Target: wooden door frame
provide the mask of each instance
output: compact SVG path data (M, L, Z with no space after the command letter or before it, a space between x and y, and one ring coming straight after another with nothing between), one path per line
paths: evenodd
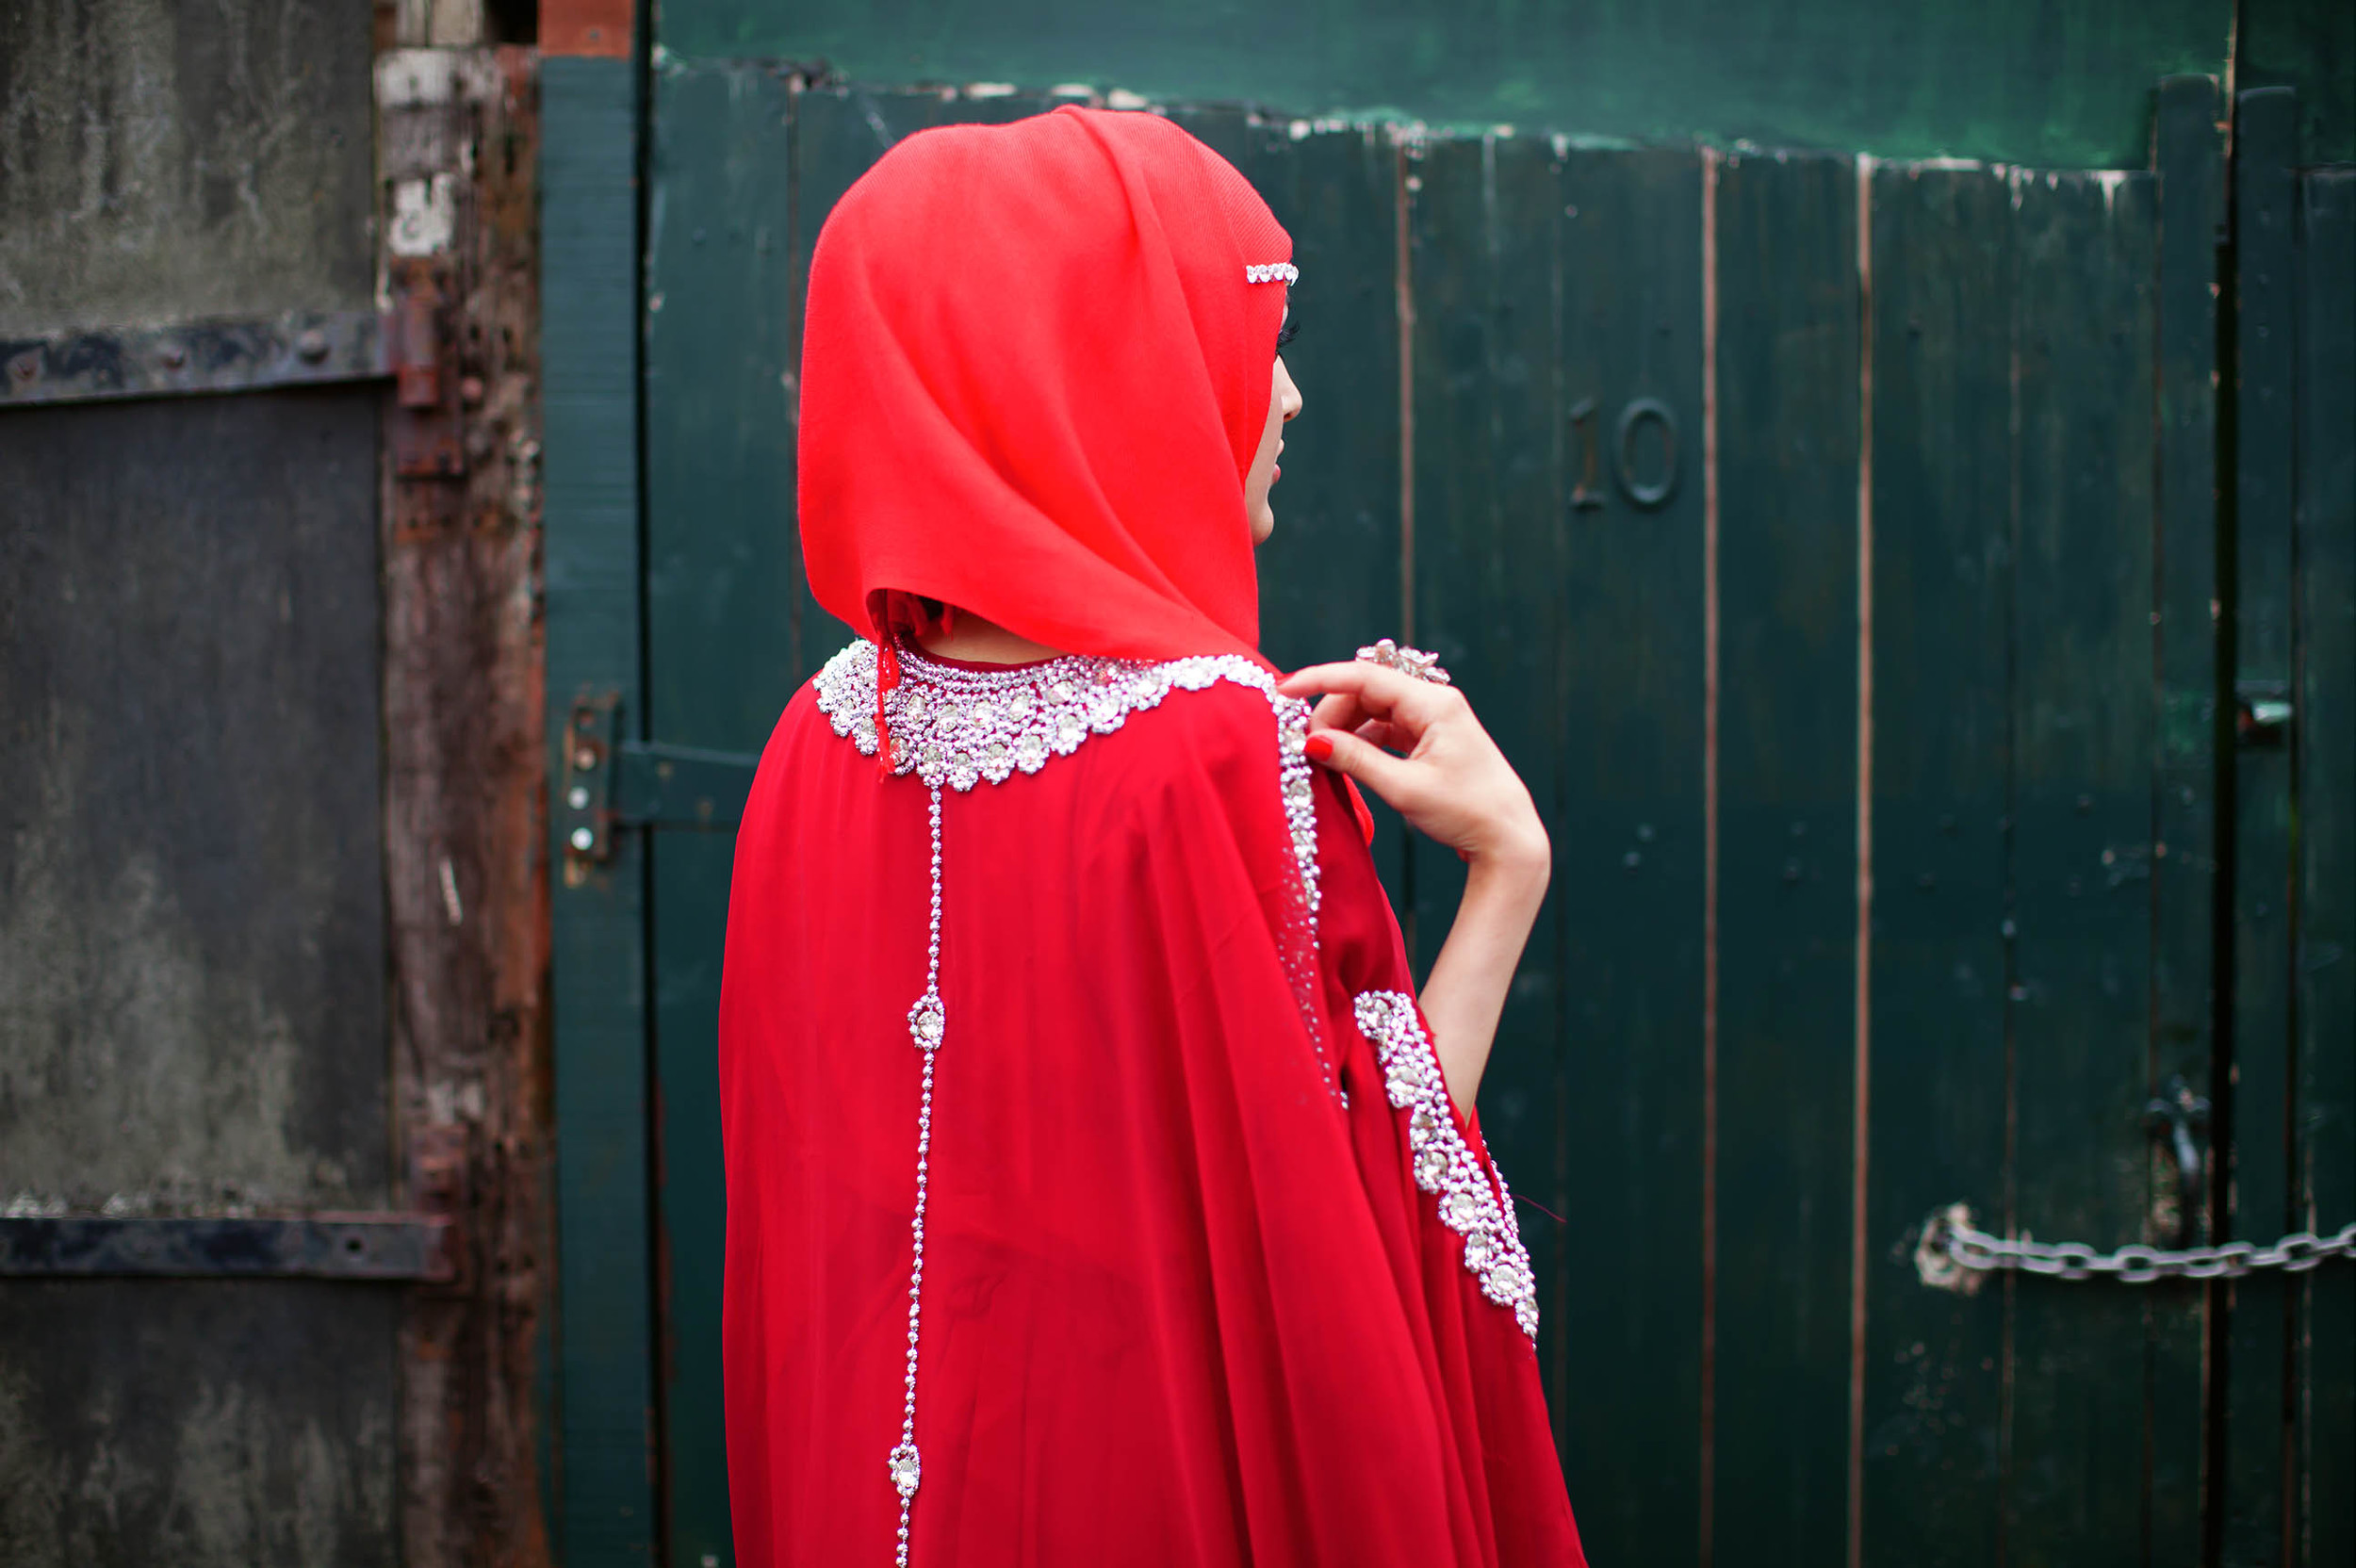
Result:
M646 855L642 835L603 832L594 857L572 846L583 814L568 808L568 767L585 743L611 750L642 726L644 618L639 321L644 62L633 0L573 0L543 6L541 189L544 414L544 546L550 841L558 1301L547 1417L553 1443L555 1558L581 1566L659 1560L649 1115ZM595 738L575 718L584 703L606 721Z

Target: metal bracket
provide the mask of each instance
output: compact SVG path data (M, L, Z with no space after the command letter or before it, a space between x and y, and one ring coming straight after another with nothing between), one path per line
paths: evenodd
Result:
M325 1213L297 1217L0 1217L0 1277L302 1277L359 1281L450 1283L459 1279L458 1221L445 1215L397 1213Z
M2144 1128L2155 1136L2167 1135L2175 1163L2178 1187L2173 1246L2186 1247L2197 1233L2203 1192L2204 1156L2195 1135L2205 1134L2210 1122L2211 1102L2193 1093L2183 1076L2175 1076L2147 1102L2143 1115Z
M2289 687L2282 681L2247 680L2235 682L2235 734L2239 746L2250 749L2280 749L2285 744L2295 714Z
M337 312L300 312L260 318L211 318L157 326L106 326L63 329L41 336L0 339L0 407L159 396L226 392L377 379L390 374L382 322L373 309Z
M598 694L583 689L572 705L563 738L563 762L558 799L558 820L569 869L605 863L612 858L614 818L612 808L613 760L618 747L619 694L612 690Z
M584 694L575 700L565 731L559 818L569 864L602 864L613 858L614 830L627 826L732 831L738 825L760 760L757 755L619 739L619 694Z

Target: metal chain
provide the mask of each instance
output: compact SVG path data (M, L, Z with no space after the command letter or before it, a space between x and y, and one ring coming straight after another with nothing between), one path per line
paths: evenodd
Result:
M2012 1270L2072 1281L2109 1277L2127 1283L2146 1283L2168 1278L2237 1278L2261 1269L2279 1268L2291 1273L2310 1270L2335 1257L2356 1257L2356 1222L2327 1237L2299 1231L2265 1247L2243 1241L2177 1251L2132 1243L2106 1255L2083 1243L2044 1243L1998 1237L1972 1227L1969 1207L1959 1202L1936 1211L1926 1219L1914 1259L1924 1283L1950 1289L1974 1290L1984 1273Z

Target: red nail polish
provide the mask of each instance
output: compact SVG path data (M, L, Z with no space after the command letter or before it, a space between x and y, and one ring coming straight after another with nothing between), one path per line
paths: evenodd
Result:
M1306 737L1303 743L1303 753L1311 761L1321 762L1329 760L1333 751L1333 743L1330 734L1323 732L1314 732Z

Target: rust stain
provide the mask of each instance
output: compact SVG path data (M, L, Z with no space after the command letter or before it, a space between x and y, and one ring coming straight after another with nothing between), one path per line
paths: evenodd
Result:
M633 50L634 0L543 0L539 16L539 48L542 56L629 59Z
M413 1293L403 1324L400 1504L405 1560L414 1568L546 1568L551 1554L539 1502L534 1344L549 1295L548 920L539 527L536 62L530 49L448 50L453 90L443 100L385 106L389 143L411 149L454 184L458 220L448 251L386 264L387 292L417 302L413 384L386 401L384 514L385 851L394 997L394 1099L412 1160L407 1200L458 1219L464 1242L451 1286ZM558 7L577 18L597 8Z

